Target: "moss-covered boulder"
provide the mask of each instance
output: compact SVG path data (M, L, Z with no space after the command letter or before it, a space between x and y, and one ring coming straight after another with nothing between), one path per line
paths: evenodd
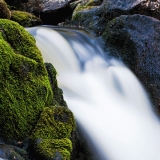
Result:
M0 18L10 19L11 15L10 11L7 6L6 2L4 0L0 0Z
M12 20L16 22L17 22L24 27L30 27L42 24L42 22L39 18L32 14L27 12L19 11L11 11L11 20Z
M45 106L49 106L52 102L53 98L52 92L48 78L47 72L45 68L41 54L35 44L35 39L21 26L17 23L6 19L0 19L0 78L1 76L0 85L0 137L2 137L6 140L13 139L18 140L22 140L28 136L29 136L38 119L40 114L43 110Z
M59 158L62 160L70 160L70 156L72 149L72 144L70 139L71 137L71 133L75 128L75 121L72 112L66 107L59 107L54 106L50 107L46 107L42 113L38 122L34 130L33 131L32 138L35 142L35 148L36 154L40 156L43 160L50 160L54 159Z

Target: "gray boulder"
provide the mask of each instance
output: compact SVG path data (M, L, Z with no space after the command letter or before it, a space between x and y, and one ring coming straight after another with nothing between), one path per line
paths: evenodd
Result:
M32 12L52 12L58 10L58 9L66 7L72 0L28 0L28 2L26 4L27 11Z
M42 20L44 24L51 24L55 25L59 23L64 21L66 18L71 17L73 11L69 6L69 4L74 0L28 0L28 2L26 3L24 3L24 7L27 12L33 13L37 16Z
M121 15L127 15L140 14L149 16L154 17L158 19L160 19L160 0L102 0L86 0L88 1L83 1L79 4L77 6L75 10L74 11L72 18L72 24L78 26L82 26L96 36L98 36L102 34L105 29L107 23L111 20L116 17L118 17Z
M27 152L23 149L21 149L17 147L11 145L1 144L0 145L0 160L28 160L27 156Z
M137 76L146 88L156 108L157 113L160 115L160 21L154 18L146 16L140 15L132 15L128 16L124 15L114 19L110 22L108 24L105 31L102 36L103 40L104 40L106 49L108 50L110 54L114 56L123 60L126 64Z

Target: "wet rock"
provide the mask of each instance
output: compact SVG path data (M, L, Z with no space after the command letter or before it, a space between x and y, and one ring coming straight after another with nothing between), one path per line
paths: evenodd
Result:
M25 159L27 160L27 152L24 150L17 147L11 145L1 144L0 145L0 159L7 160L25 160Z
M28 2L24 5L27 12L34 13L35 15L39 15L42 21L46 24L58 24L60 22L64 21L66 17L71 17L72 13L72 11L69 5L73 0L35 0L28 0Z
M58 85L56 77L57 75L56 69L54 67L51 63L45 63L46 71L47 69L48 76L52 90L54 94L53 103L53 105L59 105L67 107L67 105L63 97L63 93L62 89L59 88Z
M35 0L37 1L33 0L28 0L27 5L26 3L27 10L29 10L31 12L39 11L42 12L52 12L61 8L63 8L67 6L71 1L72 0Z
M149 16L154 17L158 19L160 19L160 1L158 0L104 0L103 2L99 0L100 1L91 0L87 0L77 5L76 9L74 11L72 18L72 24L79 27L80 26L84 26L86 30L87 30L91 32L96 36L98 36L102 34L105 29L107 23L111 20L116 17L118 17L121 15L127 15L140 14Z
M140 15L136 15L128 16L124 15L114 19L110 22L109 22L105 31L102 36L102 37L105 42L105 46L108 50L110 54L114 56L123 60L126 64L137 76L143 84L147 90L156 108L157 113L160 114L160 69L159 71L160 65L160 21L156 19L146 16Z

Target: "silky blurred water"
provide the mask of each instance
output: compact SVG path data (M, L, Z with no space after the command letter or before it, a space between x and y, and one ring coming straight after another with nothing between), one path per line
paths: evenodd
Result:
M58 86L63 89L65 99L69 107L75 115L76 120L81 128L80 128L92 151L92 153L96 158L92 159L103 160L160 160L160 127L159 122L152 110L151 104L143 88L138 80L134 75L123 63L111 58L107 60L103 58L103 51L95 38L84 32L84 31L73 29L45 27L36 27L26 29L35 37L37 46L41 51L45 62L49 62L53 64L58 73Z

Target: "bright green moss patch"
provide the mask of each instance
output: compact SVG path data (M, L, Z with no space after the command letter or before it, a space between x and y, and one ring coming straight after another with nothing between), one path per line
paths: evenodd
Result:
M47 159L55 158L56 154L56 153L60 153L64 160L69 160L70 158L70 154L72 150L72 144L70 140L70 136L71 132L75 129L75 121L72 113L68 108L64 107L60 107L52 106L54 107L49 107L45 108L41 115L39 120L34 130L32 135L32 139L36 142L35 146L37 154L39 154Z
M21 11L11 11L11 20L12 20L19 23L21 25L25 27L29 27L42 24L42 21L37 17L30 13Z
M86 10L88 10L94 8L95 5L93 0L89 0L87 1L82 1L82 3L79 3L74 11L75 12Z
M37 139L41 138L44 139L52 139L69 138L71 131L74 129L75 125L75 121L73 115L73 114L68 108L64 107L58 107L52 106L54 107L46 107L42 113L39 119L34 131L33 132L32 136Z
M59 158L62 160L70 160L70 153L72 150L72 144L70 140L66 138L62 138L64 139L52 139L38 140L41 141L37 144L36 148L36 152L38 152L44 160L49 160Z
M43 61L41 54L37 47L36 47L34 38L26 31L25 31L23 27L16 23L12 21L4 19L0 19L0 75L1 79L0 84L0 136L7 140L12 139L18 140L22 140L28 136L29 136L38 119L40 114L45 106L49 106L52 102L53 94L49 82L48 77Z
M0 18L10 19L11 15L10 11L7 6L7 5L4 0L0 0Z

